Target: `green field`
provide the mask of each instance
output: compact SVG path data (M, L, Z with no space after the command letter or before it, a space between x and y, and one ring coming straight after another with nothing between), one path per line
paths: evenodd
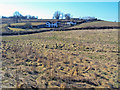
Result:
M47 32L36 34L29 35L11 36L3 37L2 40L2 57L3 83L3 87L7 86L8 87L16 87L20 88L23 87L32 88L30 87L39 88L69 88L67 87L74 88L89 88L93 87L98 88L117 88L119 83L118 78L118 63L117 65L118 57L118 30L114 29L107 29L105 30L90 30L64 31L60 31L54 32L56 31Z

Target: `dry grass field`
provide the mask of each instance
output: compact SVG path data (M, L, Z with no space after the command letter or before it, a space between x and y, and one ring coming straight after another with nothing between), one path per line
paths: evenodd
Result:
M26 24L27 23L15 23L11 24L11 26L22 26ZM43 23L39 22L31 22L31 25L41 25L46 23L41 22Z
M23 31L30 31L39 30L37 31L44 30L49 30L53 28L46 28L34 29L26 29L16 28L12 28L8 27L12 32L16 32Z
M93 21L95 22L82 23L82 24L71 27L69 28L77 28L90 27L98 27L111 26L118 26L118 23L116 22L103 21Z
M33 31L33 30L36 30L36 29L22 29L22 28L12 28L12 27L9 27L9 25L11 25L11 26L25 26L27 23L12 23L12 24L2 24L1 26L3 27L0 27L0 28L2 28L2 32L9 32L12 31L12 32L18 32L18 31ZM42 25L45 24L45 23L42 22L29 22L29 23L32 26ZM39 29L37 29L37 30L46 30L46 29L48 30L52 28L39 28ZM7 29L7 28L9 28ZM8 30L9 29L9 30Z
M40 22L31 22L33 21L18 23L6 24L2 24L0 27L1 29L2 27L2 32L13 32L26 31L41 30L45 30L56 29L54 28L47 28L45 27L46 28L41 28L37 29L37 28L32 29L26 28L27 29L20 28L16 28L18 25L18 27L21 26L29 26L26 24L29 24L31 26L44 25L45 24L45 20L46 22L47 20L47 19ZM109 27L109 26L118 27L118 23L116 22L102 21L93 21L95 22L90 22L74 25L76 26L71 26L69 27L68 25L64 26L61 27L63 28L67 27L68 29L71 28L77 28L92 27L106 27L104 26ZM14 27L9 27L9 25L13 26Z
M9 87L26 88L24 87L31 88L92 88L90 87L97 88L118 88L118 83L119 85L120 81L118 81L118 30L114 29L108 29L104 30L87 30L81 31L83 30L71 31L55 31L40 33L38 34L14 36L3 37L2 40L2 61L3 79L2 84L3 82L3 87Z

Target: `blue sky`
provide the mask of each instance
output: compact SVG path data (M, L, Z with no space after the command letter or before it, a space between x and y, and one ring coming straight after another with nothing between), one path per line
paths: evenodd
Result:
M77 18L86 16L93 16L98 18L101 19L109 21L118 21L118 0L104 0L104 2L97 2L97 0L87 0L83 2L82 1L84 0L69 0L69 2L68 2L64 0L64 2L55 2L55 0L50 0L53 2L51 2L47 0L46 0L43 2L39 0L40 1L36 0L32 1L33 0L26 1L28 0L24 1L22 0L17 1L17 0L15 1L13 0L10 2L6 0L3 0L0 4L0 15L5 16L12 16L15 11L19 11L22 15L30 15L28 14L32 15L37 16L39 17L37 18L50 19L53 17L54 12L58 10L59 11L63 12L64 14L66 13L70 13L72 16ZM88 1L90 2L87 2Z

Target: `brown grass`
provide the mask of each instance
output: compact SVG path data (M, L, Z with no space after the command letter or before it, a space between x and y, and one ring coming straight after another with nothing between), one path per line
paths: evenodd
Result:
M76 28L89 27L95 27L108 26L118 26L118 23L116 22L103 21L93 21L95 22L82 23L82 24L71 27L72 28Z
M30 88L28 87L41 88L56 88L66 88L64 87L71 88L89 88L93 87L98 88L104 87L102 88L114 88L118 87L118 71L117 73L118 67L117 61L118 59L118 41L117 43L118 37L118 30L112 29L108 29L110 30L97 30L91 31L93 30L79 31L73 31L47 32L38 34L19 36L15 36L3 37L2 44L2 54L3 58L2 58L4 75L3 80L3 86L14 87L25 87Z

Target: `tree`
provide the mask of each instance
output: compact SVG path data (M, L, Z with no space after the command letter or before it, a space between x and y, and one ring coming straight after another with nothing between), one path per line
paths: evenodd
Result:
M13 13L13 16L17 17L21 17L23 15L21 14L17 11Z
M64 16L64 15L62 12L60 16L61 18L62 20Z
M13 13L13 18L15 23L17 23L21 20L22 16L22 14L21 14L17 11Z
M70 20L71 16L69 13L67 14L65 14L65 19Z
M31 19L32 16L30 15L26 15L27 19Z
M34 17L36 16L26 15L27 19L38 19L38 16Z
M38 19L38 16L36 16L36 19Z
M28 28L32 28L32 26L31 22L26 22L25 26L24 24L25 28L30 29Z
M53 16L53 18L58 19L60 18L61 12L60 11L56 11Z

